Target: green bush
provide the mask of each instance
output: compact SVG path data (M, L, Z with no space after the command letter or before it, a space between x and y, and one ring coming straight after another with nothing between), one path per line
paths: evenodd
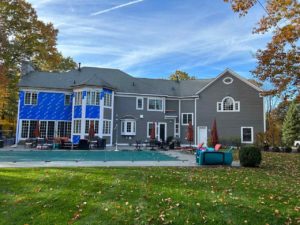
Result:
M287 153L291 153L292 152L292 148L287 146L283 148L283 151Z
M257 147L253 146L246 146L242 147L239 153L240 164L243 166L248 167L255 167L260 165L262 158L261 150Z

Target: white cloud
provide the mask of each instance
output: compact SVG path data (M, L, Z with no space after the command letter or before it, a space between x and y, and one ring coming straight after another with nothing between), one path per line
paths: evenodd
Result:
M109 8L104 10L99 11L91 14L91 16L94 16L102 14L118 9L129 6L135 4L145 1L143 0L134 0L136 1L132 1L124 4L118 5L114 7Z

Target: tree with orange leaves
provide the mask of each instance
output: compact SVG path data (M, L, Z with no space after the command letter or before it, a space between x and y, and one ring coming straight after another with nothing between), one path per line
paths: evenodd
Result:
M259 4L265 11L266 15L261 18L256 28L254 28L253 33L263 34L270 31L273 33L272 40L267 45L265 49L259 49L256 54L256 56L258 63L256 68L252 71L255 77L262 81L268 81L273 84L274 88L265 92L264 95L274 95L281 96L285 98L296 98L300 99L300 50L299 46L300 26L300 4L298 0L268 0L265 7L259 0L225 0L223 1L231 3L233 11L238 13L244 17L255 4Z

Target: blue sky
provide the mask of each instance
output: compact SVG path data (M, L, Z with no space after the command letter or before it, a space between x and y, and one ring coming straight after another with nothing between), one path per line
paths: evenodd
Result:
M166 78L177 69L185 71L199 78L215 77L226 68L231 68L240 74L249 78L251 77L250 70L255 68L255 59L254 55L257 49L264 48L271 35L257 35L252 34L253 27L264 14L263 9L258 5L253 8L246 17L241 18L231 10L230 5L222 0L95 0L28 0L36 9L40 19L46 22L51 22L59 29L58 42L58 49L66 56L71 56L77 62L81 62L83 66L91 66L117 68L138 77Z

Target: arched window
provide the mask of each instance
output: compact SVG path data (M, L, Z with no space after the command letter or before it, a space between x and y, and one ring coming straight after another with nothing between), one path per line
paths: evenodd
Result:
M223 99L221 102L217 102L217 111L220 112L239 112L240 110L240 102L238 101L236 101L231 97L228 96L224 98Z

